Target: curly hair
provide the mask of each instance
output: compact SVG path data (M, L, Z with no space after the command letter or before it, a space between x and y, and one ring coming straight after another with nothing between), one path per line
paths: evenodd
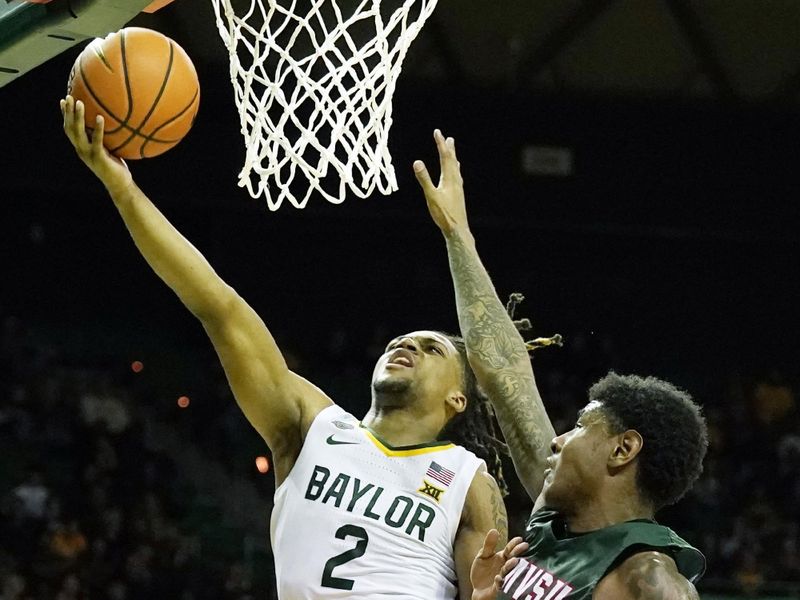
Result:
M637 486L641 494L653 504L656 510L679 501L701 474L703 460L707 450L708 438L706 423L699 407L688 393L667 382L654 377L642 377L635 375L620 375L612 371L589 388L589 400L602 403L602 410L614 434L630 429L635 430L641 435L644 442L638 457Z
M508 487L503 476L502 456L508 454L507 446L498 436L494 412L489 400L479 387L475 376L468 362L465 343L461 337L441 332L437 332L449 339L457 349L462 367L463 391L467 401L465 410L451 418L440 433L438 438L452 440L472 452L486 463L488 472L495 478L504 498L508 493Z

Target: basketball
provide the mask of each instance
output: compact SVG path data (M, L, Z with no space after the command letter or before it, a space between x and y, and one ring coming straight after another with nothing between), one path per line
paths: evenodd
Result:
M77 58L69 75L68 93L85 104L85 119L87 128L91 133L98 114L105 118L104 146L115 156L126 159L148 158L162 154L180 142L192 127L199 106L200 90L196 71L189 56L176 42L160 33L149 29L130 27L91 42Z

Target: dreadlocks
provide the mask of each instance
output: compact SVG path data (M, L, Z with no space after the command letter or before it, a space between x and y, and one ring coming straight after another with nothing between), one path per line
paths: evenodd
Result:
M488 471L493 475L503 496L507 496L509 491L503 475L502 456L508 456L508 448L501 438L494 410L488 398L479 387L475 376L468 362L465 343L461 337L442 333L451 341L459 353L462 363L464 391L468 403L465 410L451 419L440 433L440 438L454 440L486 462ZM525 299L521 293L512 293L506 306L506 310L519 331L527 331L532 329L530 320L526 318L514 320L516 308ZM563 346L562 335L556 334L548 338L536 338L524 342L530 354L536 349L553 345Z
M465 343L461 337L440 332L452 342L459 354L462 366L464 393L467 399L466 409L452 418L440 433L440 439L450 439L472 452L486 463L487 469L497 482L504 498L508 493L508 487L504 479L502 465L502 455L508 455L507 445L499 438L493 409L487 397L479 387L475 376L468 362Z
M532 326L530 320L525 318L514 320L515 312L518 305L524 300L524 296L520 293L512 293L506 306L506 310L519 332L532 330ZM525 341L526 347L530 353L536 349L553 345L559 346L563 346L563 339L560 334L556 334L548 338L539 337L534 339Z

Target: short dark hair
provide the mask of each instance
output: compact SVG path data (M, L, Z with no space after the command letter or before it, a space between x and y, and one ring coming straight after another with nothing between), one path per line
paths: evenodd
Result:
M507 495L508 489L502 472L502 456L508 453L507 448L497 434L494 412L488 398L478 386L477 379L468 362L465 343L461 337L437 331L452 342L458 352L462 370L462 391L467 400L467 404L465 410L451 418L439 434L439 439L448 439L454 441L472 452L486 463L488 472L495 478L503 495Z
M703 460L707 450L708 438L706 423L699 407L688 393L663 380L650 376L620 375L612 371L589 388L589 400L602 403L602 412L606 416L613 433L620 433L629 429L636 430L643 438L643 446L638 457L637 486L644 497L652 502L656 510L679 501L701 474Z

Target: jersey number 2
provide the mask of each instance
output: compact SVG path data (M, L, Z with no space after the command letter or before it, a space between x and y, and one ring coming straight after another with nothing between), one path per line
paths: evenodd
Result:
M352 590L355 580L335 577L331 574L336 567L362 556L366 551L369 539L365 528L350 524L341 527L335 533L336 538L344 540L348 536L357 538L358 540L355 547L338 555L334 556L327 561L323 571L321 583L323 587L346 590Z

